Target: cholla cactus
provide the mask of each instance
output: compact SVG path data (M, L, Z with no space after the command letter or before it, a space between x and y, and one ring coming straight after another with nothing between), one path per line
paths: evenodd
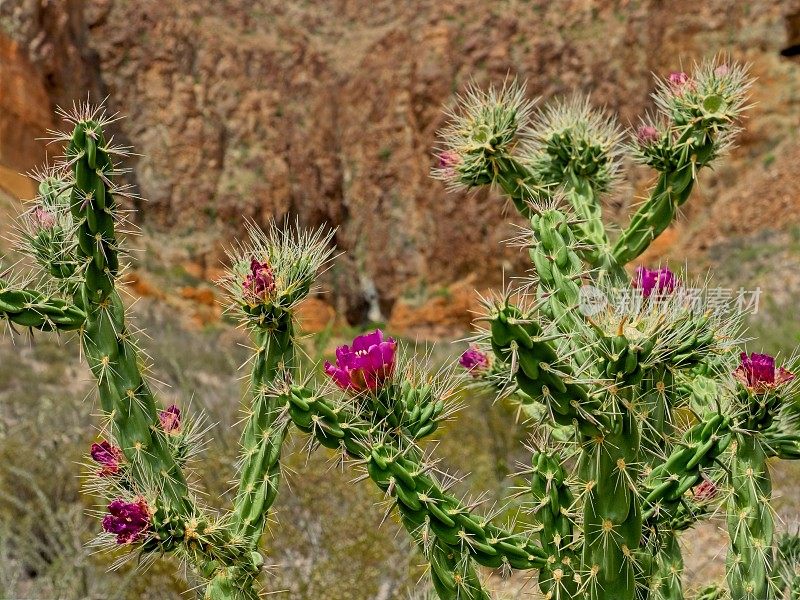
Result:
M711 61L660 82L655 96L658 115L644 120L627 147L614 120L577 98L535 113L519 84L467 92L443 133L434 174L456 189L496 184L530 225L514 240L529 253L534 273L518 287L484 299L485 313L459 364L433 371L429 360L378 330L356 337L320 369L326 383L317 386L298 372L296 310L331 257L331 233L273 226L265 233L250 223L247 241L230 251L230 270L221 282L230 297L229 310L252 335L253 355L235 503L229 512L215 514L201 504L186 475L204 426L185 406L160 408L150 390L118 290L121 245L117 235L125 221L119 202L129 191L114 184L123 150L106 141L104 128L112 119L86 106L64 115L74 128L60 138L67 144L64 159L40 173L40 195L21 221L20 246L39 265L38 276L0 279L0 312L13 327L79 331L86 360L95 377L105 418L102 434L86 458L89 490L105 498L99 542L130 547L143 565L163 553L175 553L208 582L205 597L215 600L256 599L264 559L258 543L280 484L282 445L291 427L310 435L314 443L336 451L378 488L428 562L432 591L442 600L489 600L480 568L533 571L548 600L678 600L683 598L680 538L698 521L724 511L731 537L726 588L714 585L693 595L703 599L763 600L798 596L797 536L786 535L775 549L768 458L800 459L797 401L797 359L779 362L763 354L739 355L740 313L707 311L689 292L688 277L665 267L626 269L669 224L688 197L700 171L732 144L749 84L743 67ZM526 523L503 523L479 510L481 502L458 497L449 490L456 479L441 471L426 441L457 410L456 394L478 387L515 400L538 427L530 464L521 474ZM609 236L602 217L602 196L612 192L626 150L658 172L658 183L618 237Z
M55 132L53 140L65 143L64 156L55 165L34 174L40 180L39 195L30 210L20 218L19 248L32 257L40 275L0 279L0 313L11 325L58 331L79 330L84 355L97 382L104 418L102 440L92 445L88 461L88 489L106 499L99 542L132 547L143 565L163 553L172 551L209 582L206 595L213 599L257 598L256 580L264 561L257 547L268 512L276 496L280 472L280 449L289 424L284 386L296 376L294 314L298 303L311 291L316 276L331 256L330 232L304 232L297 227L273 227L265 234L252 224L248 229L249 240L231 252L231 269L223 283L231 298L231 309L251 333L254 343L251 385L239 473L239 491L231 512L216 515L201 505L187 478L189 464L202 436L202 415L191 417L176 405L160 409L146 379L146 368L125 318L125 307L118 291L121 246L117 235L127 223L120 201L132 193L114 181L122 171L115 162L128 152L106 140L105 128L115 119L98 108L82 105L61 114L73 129L65 134Z

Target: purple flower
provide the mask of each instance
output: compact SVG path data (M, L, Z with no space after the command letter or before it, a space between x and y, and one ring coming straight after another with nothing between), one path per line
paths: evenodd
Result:
M268 262L261 263L252 257L250 268L251 272L242 284L244 294L247 299L256 303L262 302L271 294L275 291L275 279L274 274Z
M670 73L668 80L673 89L677 91L681 91L686 87L692 87L693 83L690 78L686 73L681 71L682 72L674 72Z
M326 360L325 371L340 388L358 392L366 390L374 391L380 388L393 372L395 363L396 342L391 338L384 339L382 330L376 331L358 336L353 340L352 348L347 345L339 346L336 351L336 366Z
M637 139L640 145L644 146L658 141L660 136L657 129L650 125L645 125L643 124L638 127L636 134Z
M461 356L459 360L459 364L470 372L473 377L478 377L482 371L485 371L489 366L489 360L488 356L473 345L468 348Z
M168 434L175 434L179 433L181 425L181 411L177 406L173 404L166 409L159 412L159 418L163 431Z
M51 212L43 208L37 206L32 213L32 220L36 227L41 230L48 230L54 227L56 220L55 215Z
M122 459L122 453L120 449L114 446L104 439L99 443L93 443L90 450L91 458L96 462L102 466L97 472L97 476L104 477L117 474L119 470Z
M667 267L662 267L655 270L640 266L635 269L635 278L633 282L633 287L641 289L643 297L650 297L654 290L657 294L672 293L679 283L676 277Z
M751 353L749 357L746 353L740 353L741 364L733 373L735 378L748 388L755 391L762 392L776 387L794 379L795 375L783 368L776 368L774 358L768 354Z
M138 497L132 502L127 502L120 498L113 500L108 506L108 514L103 518L102 527L106 532L116 535L118 544L126 544L139 540L150 524L150 513L145 498Z

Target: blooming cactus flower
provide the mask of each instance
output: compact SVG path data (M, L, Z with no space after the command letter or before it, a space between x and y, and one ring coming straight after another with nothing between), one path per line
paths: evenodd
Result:
M734 372L734 377L749 389L760 392L774 388L794 379L795 375L783 368L776 368L774 357L767 354L751 353L749 357L746 353L740 353L741 364Z
M482 371L485 371L489 366L489 359L487 355L481 351L475 346L470 346L461 356L459 360L459 364L470 372L473 377L478 377Z
M116 535L118 544L126 544L139 540L150 524L150 513L146 501L140 497L129 503L119 498L112 501L108 506L108 514L103 518L102 527L106 532Z
M246 298L253 302L258 303L262 302L275 291L275 279L274 274L268 262L259 262L256 258L252 258L250 266L251 273L247 275L242 285L243 291Z
M383 332L378 329L373 332L361 335L354 339L351 347L344 345L338 347L336 351L336 365L326 361L325 366L325 371L340 388L358 392L367 390L374 391L380 388L393 372L395 363L396 342L391 338L384 339Z
M650 297L655 291L657 294L672 293L679 283L676 277L667 267L662 267L658 269L651 269L641 266L636 268L633 286L641 290L643 297Z
M640 145L645 146L658 141L659 139L659 133L657 129L650 125L640 125L636 132L636 137Z
M101 466L97 473L99 477L104 477L117 474L119 470L122 459L122 453L120 449L114 446L104 439L102 442L92 444L90 452L91 458Z
M164 431L168 434L174 434L179 433L181 425L181 411L177 406L173 404L166 409L159 412L159 420Z

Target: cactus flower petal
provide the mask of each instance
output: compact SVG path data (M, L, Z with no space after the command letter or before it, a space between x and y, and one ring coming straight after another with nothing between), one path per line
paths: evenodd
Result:
M176 434L180 432L181 424L181 411L177 406L173 404L166 409L159 412L159 419L164 432L168 434Z
M356 337L353 341L352 346L345 345L339 346L336 350L336 364L325 362L325 371L340 388L358 392L367 390L374 391L380 388L383 384L393 373L395 361L396 342L391 338L384 339L382 330L375 331Z
M633 284L634 287L640 289L644 297L650 297L654 292L659 295L672 293L678 285L678 278L667 267L663 267L656 269L649 269L646 267L641 266L636 268Z
M146 501L142 498L137 498L131 503L119 498L112 501L108 506L108 514L103 518L102 527L106 532L116 535L118 544L127 544L139 540L150 525L150 514Z
M734 372L734 377L746 387L757 392L762 392L777 387L794 379L795 375L784 368L776 368L774 357L767 354L752 353L748 356L745 352L740 354L741 364Z
M459 364L466 369L473 377L477 377L489 367L489 359L487 355L481 351L475 346L470 346L461 356L459 360Z
M276 287L274 273L268 262L259 262L256 258L252 258L250 266L251 273L247 275L242 285L243 293L248 300L256 304L261 303L274 293Z
M92 444L90 452L91 458L101 466L97 473L98 476L103 477L114 475L118 473L122 459L122 453L120 449L114 446L104 439L102 442Z

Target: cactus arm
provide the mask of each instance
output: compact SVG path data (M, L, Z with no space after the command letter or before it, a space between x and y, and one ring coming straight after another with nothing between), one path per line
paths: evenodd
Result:
M70 209L70 185L62 177L57 168L46 168L36 174L39 181L36 207L24 216L22 221L24 225L21 236L21 249L33 257L41 268L56 281L60 289L67 295L73 295L76 290L74 275L78 269L77 246L74 231L74 222Z
M735 450L731 465L730 480L732 491L728 505L728 528L730 543L727 561L728 573L727 578L732 600L769 600L775 597L774 583L770 579L774 556L773 542L774 519L769 502L771 498L771 480L767 465L766 455L758 438L751 434L737 433Z
M592 186L590 181L573 176L571 184L566 187L566 197L575 212L578 222L573 229L581 245L579 252L580 257L592 267L609 276L611 280L621 284L627 284L629 279L627 273L614 256L602 218L602 209L597 196L597 192Z
M86 319L86 313L74 304L33 289L26 289L18 288L0 279L0 318L7 319L9 323L37 329L44 331L68 331L79 330L83 325Z
M652 587L651 596L654 600L683 600L684 596L681 579L684 563L678 537L671 531L666 535L662 532L662 539L659 544L660 548L655 558L655 571L652 576L651 583Z
M82 268L82 282L80 286L80 302L87 315L82 338L83 349L92 372L97 379L102 407L111 417L120 447L133 468L133 478L146 489L161 488L161 494L170 511L186 516L193 512L184 475L172 454L161 427L154 398L141 373L136 348L125 324L124 306L114 287L119 267L115 229L116 203L111 182L113 167L100 124L88 118L77 123L67 150L67 158L73 162L74 178L71 194L71 211L77 227L77 256Z
M270 393L267 388L278 375L293 366L294 360L293 328L291 318L288 313L284 313L273 322L263 324L253 331L253 338L257 348L251 375L251 385L253 393L251 412L242 435L241 445L244 450L239 488L234 504L233 520L237 534L248 540L254 549L263 531L268 510L276 499L280 477L280 462L281 448L287 432L287 422L279 420L287 400L285 396Z
M768 457L776 457L785 460L800 460L800 434L788 433L770 428L763 432L763 437L762 444L764 451Z
M621 132L614 120L591 107L588 100L575 97L571 100L558 102L540 111L537 121L534 125L531 163L541 182L549 189L564 189L565 196L577 218L577 222L572 227L580 243L579 255L593 268L598 268L622 282L627 282L627 276L622 268L615 263L602 217L601 196L612 188L619 172L621 151Z
M564 600L576 597L578 588L575 569L579 567L580 558L575 549L575 517L572 513L575 501L573 493L566 483L566 473L555 452L536 452L532 458L532 471L530 483L530 489L533 502L532 510L537 524L541 528L538 535L542 548L548 555L547 563L539 570L539 586L542 593L556 600Z
M649 197L637 210L627 227L616 241L612 253L613 259L619 264L627 264L639 256L647 249L654 239L661 235L675 218L679 207L688 199L694 184L693 178L697 165L693 161L678 167L671 171L661 174Z
M534 172L517 158L507 156L500 160L496 160L493 164L494 176L494 181L512 202L518 213L529 219L533 214L531 202L537 199L541 194L545 193Z
M513 375L518 386L526 395L523 400L536 400L545 405L554 425L570 426L577 423L580 431L586 435L595 435L603 428L610 427L610 419L598 410L600 403L596 396L590 395L586 387L574 380L571 366L560 362L552 338L544 335L541 326L529 316L524 314L517 308L506 301L496 307L490 318L491 328L491 342L497 358L516 367Z
M650 127L652 139L640 140L635 149L639 159L659 172L658 181L649 196L634 214L614 245L613 256L623 266L641 255L674 219L679 208L688 200L700 170L709 165L728 147L738 130L734 124L745 109L746 92L749 87L745 69L736 66L720 70L718 65L712 62L704 65L690 78L684 74L680 81L662 81L654 96L662 117L668 124Z
M709 468L728 449L733 437L730 417L719 414L714 414L687 430L667 459L648 474L644 489L644 516L646 520L653 518L666 523L675 516L684 493L701 481L703 469Z
M523 535L506 531L475 515L455 497L443 491L440 485L428 475L414 449L401 450L391 442L378 442L373 439L373 426L340 408L335 408L330 401L293 385L289 408L291 419L300 430L313 434L319 443L329 448L342 449L350 456L365 462L368 475L379 488L393 497L404 525L415 539L436 539L434 546L444 552L432 566L432 574L437 587L449 590L443 598L488 598L470 574L468 557L482 565L495 568L504 564L517 569L542 568L545 560L545 552ZM443 573L438 567L443 563L448 566ZM452 565L458 565L459 571L452 571ZM444 562L444 555L453 557Z

